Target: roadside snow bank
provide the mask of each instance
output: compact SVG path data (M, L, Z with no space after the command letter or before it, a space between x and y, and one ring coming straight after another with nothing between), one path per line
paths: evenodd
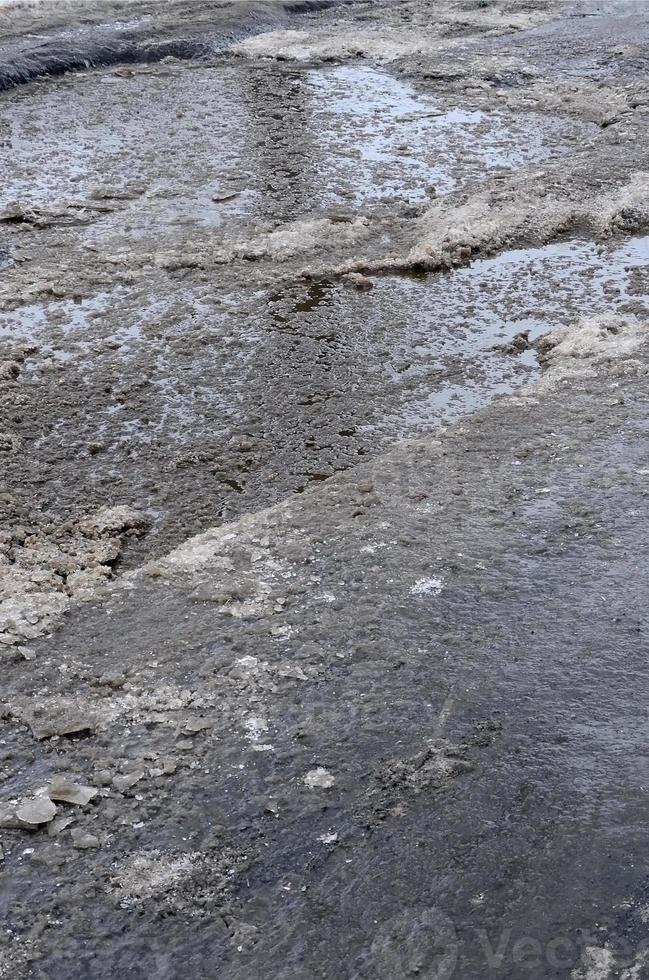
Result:
M539 338L536 345L539 352L539 361L545 369L543 377L532 387L537 391L554 388L560 383L578 378L592 378L604 373L617 377L647 371L646 362L632 357L646 342L649 335L649 323L632 316L623 317L607 314L580 318L574 323Z
M370 227L369 219L362 217L351 217L347 220L332 220L328 218L309 218L292 221L271 230L263 230L245 239L232 239L222 243L215 243L208 240L197 245L191 243L182 248L167 249L139 258L142 264L153 264L160 268L172 271L181 268L208 268L214 265L227 264L239 259L254 261L265 259L281 263L292 259L304 257L344 244L353 245L367 237ZM124 250L111 255L108 260L113 264L132 265L131 252Z
M280 261L331 246L337 243L355 243L366 236L369 223L363 216L347 221L335 221L328 218L321 218L298 220L282 226L251 241L235 243L230 247L230 255L248 259L271 258Z
M430 53L441 46L453 47L458 43L455 36L458 27L467 28L473 27L481 32L510 32L534 26L552 18L554 5L547 3L535 8L517 9L508 3L470 6L451 2L436 2L434 18L425 11L417 21L406 27L385 22L385 15L379 20L368 17L363 24L350 21L309 31L286 29L277 29L259 34L234 45L231 50L235 53L250 58L269 58L302 62L340 60L358 57L369 58L384 63L411 56Z
M267 58L285 61L310 62L342 61L358 57L368 58L380 63L390 63L400 58L431 52L439 46L436 37L413 36L412 32L395 29L384 29L380 32L354 27L338 33L321 34L296 30L276 30L252 37L234 46L232 50L236 54L253 59Z
M587 359L594 360L608 360L632 354L643 344L649 335L649 324L642 322L636 317L621 317L609 314L580 318L576 323L563 327L540 338L538 346L541 363L551 367L562 362Z
M543 245L572 234L601 240L620 233L631 234L649 227L649 172L637 172L621 187L587 197L578 197L572 182L550 184L546 173L538 173L505 181L472 195L460 203L454 198L443 197L435 201L416 221L410 242L403 251L371 258L358 257L337 265L331 272L337 274L403 271L414 269L434 271L469 264L473 258L494 255L507 248L529 245Z
M572 323L545 334L534 343L540 364L544 370L542 377L513 396L513 400L533 398L543 391L549 391L564 383L606 375L615 378L646 373L648 369L646 354L640 358L633 357L645 345L649 336L649 321L630 315L601 314L581 317Z

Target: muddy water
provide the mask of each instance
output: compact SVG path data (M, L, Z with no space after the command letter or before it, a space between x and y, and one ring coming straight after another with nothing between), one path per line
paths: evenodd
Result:
M395 198L407 202L420 202L497 172L505 172L564 153L597 133L597 127L532 113L509 114L454 105L416 93L410 85L370 66L302 69L227 63L213 65L140 67L76 75L42 87L37 98L26 88L4 96L0 166L12 178L2 187L2 201L57 208L73 203L82 239L95 247L97 242L195 234L239 232L253 221L280 222L341 206L377 205Z
M617 933L644 942L647 765L642 762L646 662L643 581L646 375L617 374L629 397L609 399L612 377L520 407L507 400L443 441L377 458L361 471L377 494L358 494L359 471L315 497L312 486L405 436L430 432L536 375L534 359L496 350L523 329L533 336L573 317L604 311L647 312L649 241L573 242L498 256L440 276L376 276L367 292L335 279L295 283L270 259L252 285L228 266L166 270L126 259L73 297L34 301L24 283L53 272L41 256L57 251L68 264L72 239L105 255L115 242L199 240L235 232L253 241L259 227L330 209L394 214L393 195L415 207L430 189L464 188L501 165L515 167L561 150L539 120L416 98L380 72L295 71L163 67L156 73L87 76L43 88L21 108L35 112L7 192L52 207L71 194L86 207L64 231L8 226L2 233L18 253L0 281L17 284L1 320L0 360L23 347L19 377L0 385L0 449L15 437L0 483L22 502L12 557L75 568L48 552L47 512L61 516L115 502L147 508L154 530L127 554L132 566L201 528L295 494L284 529L260 516L252 533L230 533L223 554L190 581L152 578L74 608L60 632L4 659L4 799L29 795L60 771L102 790L69 827L3 833L7 941L0 948L0 977L103 978L109 976L390 977L437 974L448 922L459 976L483 978L506 945L500 976L571 976L576 934L602 947ZM35 740L30 711L42 708L64 724L71 709L99 723L86 737ZM556 953L556 936L571 936L566 969L521 968L516 939L537 936ZM304 777L316 765L332 773L332 792L313 792ZM77 141L86 155L67 185L65 152L74 157ZM434 499L411 500L412 472ZM10 117L21 125L20 95L7 100ZM50 135L56 154L48 172L44 148ZM522 444L536 446L522 462L511 450ZM40 521L44 539L34 547L30 527ZM217 104L229 76L233 98Z
M495 349L521 330L540 333L578 314L622 307L640 300L629 296L626 267L643 263L646 241L601 251L583 242L500 256L448 274L424 278L378 277L367 292L336 281L270 285L259 289L229 278L227 264L169 275L157 263L157 253L209 245L214 255L226 240L250 244L287 222L326 216L346 221L377 212L389 223L397 208L419 208L427 197L478 184L484 178L548 159L595 138L596 126L529 112L509 113L422 95L386 71L365 65L312 67L252 63L227 56L208 63L137 66L84 73L3 94L1 166L11 176L2 189L2 204L33 208L49 227L0 224L0 249L37 278L40 245L65 257L68 248L100 269L97 286L70 299L12 300L0 315L0 345L10 354L21 345L28 350L16 388L3 406L2 430L19 450L9 461L6 486L31 506L61 518L111 501L147 509L154 523L142 549L160 552L195 531L298 493L397 441L447 424L528 380L536 370L533 357L510 357Z
M535 377L534 354L508 355L497 349L523 330L532 338L581 315L608 311L637 312L649 309L649 238L603 247L582 241L508 252L443 275L420 277L376 277L369 292L331 281L228 294L205 282L186 283L153 299L139 288L118 287L81 302L61 301L21 308L1 317L0 330L7 346L29 341L39 348L26 362L20 383L29 407L17 427L24 440L23 459L37 480L48 474L39 502L68 512L84 501L125 500L149 511L154 524L144 548L158 552L196 530L300 492L402 438L433 431ZM24 482L22 465L14 479Z
M510 172L524 165L558 155L596 131L594 127L532 113L510 114L446 105L440 100L417 94L410 85L383 71L353 65L307 72L305 80L313 105L313 137L324 161L316 166L328 196L335 201L353 200L357 205L369 199L396 197L416 201L448 192L487 173Z

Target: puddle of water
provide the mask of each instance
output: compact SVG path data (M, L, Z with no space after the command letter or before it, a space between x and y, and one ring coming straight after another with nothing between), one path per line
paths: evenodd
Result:
M510 391L529 377L529 370L537 370L533 351L513 357L494 349L526 330L532 339L584 314L623 311L631 304L649 305L649 275L642 290L631 283L632 273L649 268L649 237L640 237L614 247L603 248L588 242L565 242L534 249L510 251L443 275L433 275L425 278L387 277L374 279L374 288L360 300L325 283L308 287L297 301L271 301L272 331L292 340L294 350L308 347L324 356L319 362L320 402L340 396L341 388L357 386L359 407L355 422L360 431L375 438L392 439L428 431L481 407L499 393ZM320 344L314 343L327 325L336 329ZM284 372L291 375L291 361L285 349ZM344 372L352 358L356 366ZM292 383L300 384L296 373Z
M432 187L437 194L448 193L469 178L496 171L512 171L531 162L542 161L568 147L582 136L596 134L596 127L530 113L512 115L453 107L449 108L442 102L416 93L410 85L385 72L365 67L343 67L308 72L308 81L313 93L313 120L324 159L321 176L328 181L337 179L340 186L332 192L333 197L352 198L357 203L366 199L396 196L421 201Z
M307 283L276 293L245 291L216 296L210 282L174 283L152 303L147 289L123 286L85 305L54 301L0 317L2 335L32 340L39 350L25 369L40 375L40 385L23 389L34 401L33 419L47 418L35 441L25 442L24 453L47 462L49 487L69 497L71 458L79 488L117 482L160 514L159 527L165 527L170 513L185 510L192 529L201 513L209 524L278 501L384 450L400 438L424 434L451 422L531 379L536 368L530 358L506 355L495 348L526 328L535 336L579 316L649 306L649 237L603 248L581 241L505 253L447 273L422 277L390 276L374 278L374 287L365 293L336 282ZM64 366L49 364L53 357L68 358Z
M356 446L363 437L378 445L448 423L522 383L536 367L533 351L512 358L494 349L527 329L532 339L583 314L617 311L648 302L649 236L611 247L587 242L565 242L534 249L510 251L443 274L420 277L391 276L375 278L373 289L364 294L332 282L309 283L284 293L213 296L207 284L198 292L185 287L152 303L124 286L79 303L63 301L32 305L0 316L0 339L35 342L39 349L35 364L45 356L65 362L89 389L105 384L101 374L108 368L116 381L96 419L116 434L123 424L130 440L150 442L153 435L183 445L201 438L227 439L234 430L259 431L284 454L303 455L314 464L300 467L305 474L329 471L316 461L328 452L335 467L340 446ZM116 404L116 389L146 379L145 413L136 425L142 406Z
M4 93L2 123L8 137L0 144L0 169L10 177L2 186L0 205L18 200L25 204L59 207L70 201L91 206L78 232L89 242L116 235L121 241L156 236L162 232L182 237L198 228L236 233L242 221L254 218L280 222L337 205L378 202L393 197L420 202L429 192L443 193L498 170L508 171L570 149L574 142L596 131L596 127L531 114L487 113L431 99L385 72L362 66L296 70L267 65L262 68L221 63L216 67L166 68L166 75L143 74L132 80L105 71L64 78L34 90ZM105 213L92 211L92 206L115 208Z
M126 290L117 287L109 292L103 291L92 297L77 301L67 299L46 304L34 303L0 314L0 340L16 343L36 343L40 363L48 358L56 362L71 363L97 354L102 345L98 338L97 323L104 317L110 316L113 306L122 300ZM103 340L126 355L130 348L141 340L143 327L153 312L151 307L142 318L136 316L121 323L115 323L108 336L104 336ZM33 363L27 360L26 371L33 370Z
M170 77L140 76L136 79L118 77L110 71L63 78L39 90L37 99L32 90L19 90L3 95L3 124L7 132L6 149L0 148L0 165L12 179L5 182L0 195L0 205L18 200L28 205L59 207L71 201L113 207L83 231L93 239L95 227L109 229L116 224L127 237L142 237L167 226L198 225L218 227L226 216L250 211L255 197L240 178L232 180L245 156L244 140L251 106L237 84L237 72L210 72L209 81L197 91L193 72L171 72ZM199 103L200 115L193 109Z

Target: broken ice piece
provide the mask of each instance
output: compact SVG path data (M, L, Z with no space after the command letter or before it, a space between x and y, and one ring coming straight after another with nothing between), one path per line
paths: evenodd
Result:
M98 790L95 788L74 783L61 776L57 776L50 783L47 791L50 799L65 802L82 806L86 805L90 800L97 796Z
M334 776L326 769L321 766L307 772L304 778L305 785L310 789L327 789L332 787L335 782Z
M43 824L49 823L55 816L57 812L57 807L51 800L44 796L28 800L17 807L15 814L17 819L21 825L29 828L33 828Z
M279 676L288 678L292 678L304 681L309 679L303 670L299 665L287 664L282 664L278 669Z
M68 735L92 732L96 725L96 719L91 713L74 708L68 710L61 704L56 710L40 712L27 719L33 735L36 739L41 740L57 735Z
M213 727L213 721L207 718L199 717L193 717L187 719L184 726L185 733L190 734L195 734Z
M73 846L79 849L99 848L100 842L98 837L85 831L80 828L73 828L70 833L72 838Z
M318 840L324 844L335 844L338 840L338 832L327 832L319 835Z
M47 831L49 836L56 836L73 823L76 818L69 812L66 814L59 814L48 824Z
M125 792L128 790L144 776L144 772L142 769L138 769L123 775L118 775L113 777L112 784L119 792Z

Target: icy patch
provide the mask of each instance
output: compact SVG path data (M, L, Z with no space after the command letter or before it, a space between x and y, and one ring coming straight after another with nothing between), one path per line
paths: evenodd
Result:
M318 836L318 840L325 845L329 845L337 843L338 839L338 833L333 831L332 832L324 833Z
M249 717L245 723L245 727L247 734L247 738L251 741L258 742L264 733L268 732L268 723L264 718L258 717Z
M365 545L360 548L360 552L364 554L375 554L379 550L386 548L388 546L387 542L376 542L378 543Z
M606 980L611 976L615 963L613 955L609 949L589 946L584 949L581 965L574 969L571 974L571 980Z
M165 858L158 850L132 856L120 866L111 881L121 905L128 908L137 905L141 901L172 890L190 877L199 853L188 853L176 858Z
M327 789L332 787L335 782L335 778L332 773L322 767L318 767L306 773L303 780L305 785L310 789Z
M418 596L439 595L442 591L445 583L441 577L420 578L410 589L410 594Z

